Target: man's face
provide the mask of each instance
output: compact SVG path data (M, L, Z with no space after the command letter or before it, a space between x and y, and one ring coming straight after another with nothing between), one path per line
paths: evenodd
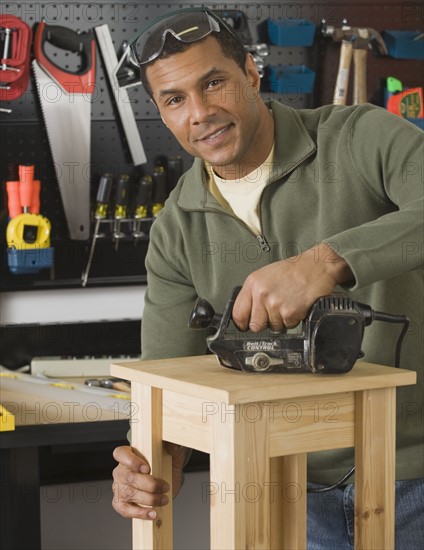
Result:
M265 125L261 113L259 94L259 76L254 62L249 55L246 59L246 75L235 61L224 56L218 42L211 36L205 40L193 45L185 51L157 61L147 69L146 74L153 93L153 98L165 123L184 149L192 155L200 157L208 162L224 177L224 172L231 180L231 171L244 166L250 166L250 172L263 160L263 131L269 132L269 119Z

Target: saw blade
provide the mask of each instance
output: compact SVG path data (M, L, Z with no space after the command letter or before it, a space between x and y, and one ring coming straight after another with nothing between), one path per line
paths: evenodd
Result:
M72 94L65 91L55 79L43 69L37 61L33 59L32 66L37 85L37 90L41 105L57 179L59 186L70 236L74 240L85 240L89 238L90 228L90 186L91 94Z

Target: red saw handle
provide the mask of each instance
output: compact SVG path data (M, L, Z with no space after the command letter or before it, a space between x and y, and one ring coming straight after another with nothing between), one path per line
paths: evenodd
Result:
M39 64L43 68L69 93L76 94L76 93L93 94L95 83L95 65L96 53L94 36L92 30L80 33L66 27L52 25L48 25L42 20L38 25L35 33L34 44L34 51L35 57ZM66 71L48 58L44 50L44 45L46 41L59 48L80 54L82 59L82 66L77 72Z

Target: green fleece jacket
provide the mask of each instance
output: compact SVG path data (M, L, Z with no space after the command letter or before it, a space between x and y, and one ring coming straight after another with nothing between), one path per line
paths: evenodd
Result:
M272 262L302 253L317 243L326 242L347 261L355 276L353 285L344 289L353 299L369 304L374 310L408 315L411 322L402 350L401 367L418 371L418 385L400 388L397 392L397 479L423 478L423 419L423 262L423 220L424 156L422 131L381 108L369 105L343 107L326 106L312 110L294 110L271 100L270 105L275 120L275 154L271 180L262 194L260 205L262 236L255 236L244 223L222 207L207 189L207 179L201 159L195 159L193 165L182 177L152 227L146 263L148 280L142 324L142 358L147 359L200 355L206 352L205 333L187 329L187 321L195 299L198 295L208 300L218 312L222 311L234 286L242 284L248 274ZM374 321L365 331L363 346L366 361L389 365L394 364L396 342L401 326ZM324 483L334 482L353 465L352 448L310 454L308 458L309 480Z

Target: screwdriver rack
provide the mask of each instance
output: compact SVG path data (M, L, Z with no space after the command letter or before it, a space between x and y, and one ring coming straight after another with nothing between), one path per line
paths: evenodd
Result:
M132 242L136 244L140 241L148 241L151 226L156 218L152 216L142 218L130 217L120 219L120 236L117 236L114 232L114 227L116 220L113 218L107 218L100 220L100 231L96 238L98 241L113 242L116 240L123 242Z
M41 288L80 287L82 272L85 266L92 235L88 241L69 241L62 202L32 74L25 94L18 100L1 102L0 108L13 112L0 112L2 136L2 161L0 165L0 183L6 182L6 167L8 162L37 165L35 177L41 181L40 210L51 222L51 241L55 251L54 271L47 270L35 275L12 275L7 268L5 233L7 223L6 198L0 206L0 237L1 254L0 269L0 290L24 290ZM129 97L148 162L136 169L131 162L130 150L121 129L101 57L97 54L96 69L96 91L91 110L91 162L90 166L91 202L95 204L97 184L102 174L109 172L116 176L127 172L135 179L152 172L158 156L181 155L185 169L193 162L164 125L146 93L139 87L129 88ZM330 25L339 25L344 17L353 26L367 25L378 30L391 29L403 30L423 28L422 1L402 2L398 0L356 0L347 4L333 2L298 0L294 3L245 1L241 3L230 0L224 3L204 2L211 10L238 9L247 15L249 29L254 43L269 43L266 31L266 20L288 20L300 18L313 22L318 28L323 18ZM14 2L6 0L0 7L1 13L16 15L32 28L44 18L47 24L64 26L79 31L86 31L107 23L117 53L124 42L139 32L154 19L172 10L202 4L183 0L173 3L166 0L131 2L124 0L111 0L55 2L24 0ZM143 220L143 238L134 239L131 216L122 221L124 237L120 241L118 251L114 251L111 215L102 225L105 236L98 240L89 279L89 285L117 285L146 283L144 262L148 244L148 230L155 218L150 217ZM331 103L339 57L339 46L321 37L317 33L312 47L288 47L270 46L269 65L307 65L317 74L313 93L293 95L269 92L265 76L263 80L264 99L271 97L295 108L312 107ZM380 76L395 75L407 85L423 85L421 61L376 58L371 53L368 57L368 88L370 92L378 90ZM66 70L78 69L79 56L58 49L47 52ZM370 101L379 104L380 96L370 94Z
M137 218L133 217L131 218L121 218L118 226L115 218L107 218L99 220L98 229L98 233L94 229L91 245L90 254L87 254L87 262L85 270L82 275L81 280L84 287L91 283L90 277L91 267L93 261L95 257L95 250L100 242L107 243L114 248L116 254L121 245L131 243L137 248L140 242L144 242L148 243L149 237L150 229L155 217L151 217Z

